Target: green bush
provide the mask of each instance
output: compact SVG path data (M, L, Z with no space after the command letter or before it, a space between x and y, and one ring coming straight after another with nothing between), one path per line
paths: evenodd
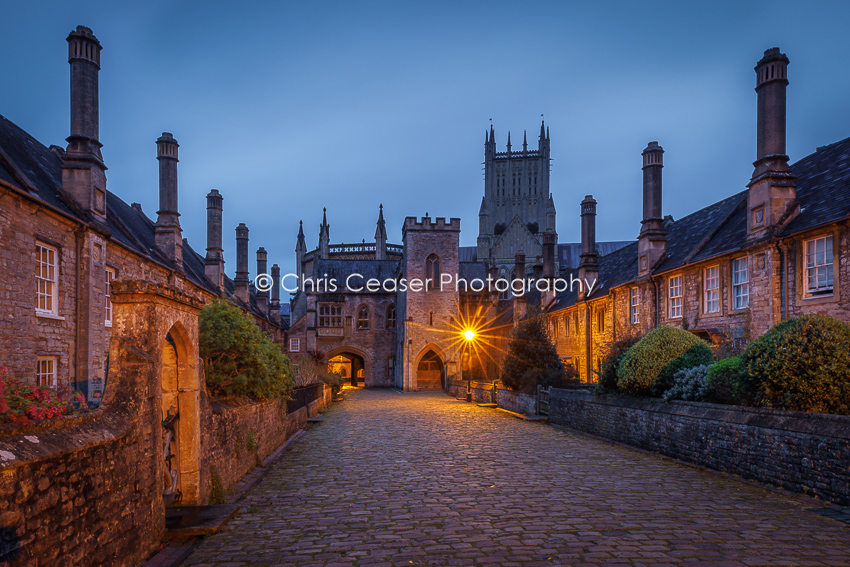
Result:
M850 415L850 327L836 319L823 315L804 315L783 322L775 326L762 336L749 344L741 359L742 365L746 370L751 387L756 391L757 403L764 406L791 410Z
M230 302L218 300L203 308L199 315L200 354L203 359L207 387L211 395L226 396L247 395L259 400L289 396L293 386L292 373L289 360L283 353L280 346L271 341L246 314Z
M504 360L500 375L501 382L508 388L516 391L533 392L538 385L560 387L568 384L564 366L549 336L546 321L542 315L536 315L520 322L512 332L511 339L508 346L508 353Z
M596 388L596 392L601 394L608 393L614 393L619 391L618 380L618 369L621 362L627 351L640 340L640 336L633 336L616 341L609 346L601 365L600 371L596 372L598 378L598 382Z
M672 387L664 393L663 397L668 399L690 401L705 401L707 390L707 374L710 368L710 365L700 365L680 370L674 374Z
M630 348L623 357L618 369L618 388L634 395L649 395L660 396L672 386L673 375L680 370L713 362L713 353L706 342L687 331L669 326L661 326L651 331Z
M752 405L754 401L754 392L742 366L740 355L720 360L709 368L706 378L706 384L705 401L724 404L737 405Z

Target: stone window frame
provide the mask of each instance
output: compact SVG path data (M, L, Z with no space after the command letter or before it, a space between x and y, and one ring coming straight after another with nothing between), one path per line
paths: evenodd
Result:
M396 311L394 303L392 303L386 308L385 319L385 329L394 329L396 326Z
M640 306L639 287L629 287L629 316L630 324L635 325L639 324Z
M667 295L667 313L668 319L683 319L684 295L684 277L682 273L675 275L668 276ZM678 295L673 296L674 284L674 280L678 280ZM674 314L674 309L678 309L678 314ZM678 303L674 304L674 299L678 299Z
M37 385L52 388L56 388L58 383L58 375L59 357L54 355L38 355L37 359L35 376ZM47 383L45 383L45 378L47 378Z
M749 256L746 255L731 259L729 268L730 272L731 291L730 296L730 309L735 312L746 311L749 307L749 297L750 277ZM745 270L746 280L736 282L736 274L741 273L741 269L736 271L736 263L743 262ZM741 297L745 298L745 303L739 307L736 302L736 289L746 286L746 293L742 293Z
M370 326L370 310L366 304L361 304L357 310L356 329L359 331L365 330L369 330Z
M289 352L300 352L300 338L290 338L289 341Z
M825 234L802 240L802 248L803 268L802 273L804 296L808 298L817 297L828 297L833 294L835 287L834 267L835 263L835 249L834 244L835 240L832 234ZM818 281L815 288L810 287L811 279L810 270L814 270L814 277L818 280L823 276L827 283L822 287ZM823 250L818 253L818 245L823 242ZM818 256L822 257L820 262ZM810 266L810 261L814 263Z
M432 283L430 287L426 287L426 291L435 291L440 289L441 260L438 254L432 252L432 253L427 256L425 263L425 274L426 286L429 279L430 279Z
M113 309L111 289L112 283L117 275L117 269L107 265L105 268L104 308L105 308L104 315L104 325L107 327L112 327L113 319Z
M318 307L318 317L317 326L323 328L342 328L342 305L338 303L327 302L325 303L320 303Z
M50 318L59 318L59 271L60 247L36 239L35 246L35 265L34 274L36 282L35 310L36 316ZM50 298L50 307L40 307L42 298ZM43 274L46 266L47 273Z
M596 330L597 334L604 334L606 326L605 322L606 308L604 307L599 307L595 309L596 313Z
M824 303L835 303L841 300L841 260L840 256L842 236L841 226L832 225L831 227L821 227L796 236L793 246L789 246L788 258L790 263L792 256L794 260L794 271L795 293L797 305L802 307ZM831 294L827 293L816 295L806 295L806 268L805 264L806 242L826 236L832 236L833 250L833 286Z
M702 307L703 315L720 315L722 311L721 309L722 299L722 282L720 264L708 265L701 270L702 296ZM709 289L710 279L714 280L715 287ZM709 294L713 292L717 295L712 299ZM713 302L716 307L710 310L710 304ZM714 272L712 277L711 272Z

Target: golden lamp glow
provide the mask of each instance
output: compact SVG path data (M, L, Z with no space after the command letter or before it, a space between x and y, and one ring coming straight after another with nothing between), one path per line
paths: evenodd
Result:
M476 333L473 330L469 329L462 333L464 337L467 341L472 341L475 337Z

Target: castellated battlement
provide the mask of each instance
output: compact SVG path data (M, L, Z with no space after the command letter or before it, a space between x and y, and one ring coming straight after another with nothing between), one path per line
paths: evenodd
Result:
M448 223L444 217L437 217L433 219L427 214L420 219L417 217L406 217L404 221L403 232L410 230L421 230L460 231L460 218L450 218Z

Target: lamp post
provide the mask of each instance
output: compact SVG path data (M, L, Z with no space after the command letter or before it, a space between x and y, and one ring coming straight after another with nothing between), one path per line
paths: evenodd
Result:
M475 336L475 331L468 329L462 333L464 340L461 356L461 372L463 372L464 351L466 350L468 344L474 340ZM471 367L469 372L467 374L467 387L466 402L472 402L471 381Z

